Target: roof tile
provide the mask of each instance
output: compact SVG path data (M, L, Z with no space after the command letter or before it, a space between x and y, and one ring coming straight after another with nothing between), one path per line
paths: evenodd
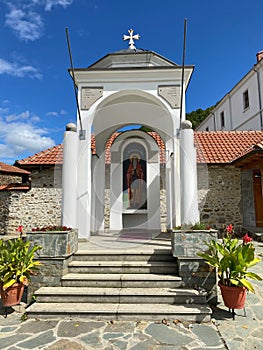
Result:
M30 184L16 183L9 183L11 184L1 185L0 187L0 191L10 191L17 190L21 191L22 190L30 190L31 187Z
M23 169L18 168L18 167L1 162L0 163L0 171L1 173L18 174L22 174L20 175L26 174L30 175L30 172Z

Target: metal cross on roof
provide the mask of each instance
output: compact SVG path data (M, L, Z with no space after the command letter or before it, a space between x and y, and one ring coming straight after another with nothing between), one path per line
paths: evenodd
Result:
M140 39L140 35L139 34L133 35L134 31L133 29L129 29L128 31L130 35L129 36L127 35L123 35L123 40L126 41L124 40L129 40L129 48L132 49L136 49L135 45L134 44L134 40L132 39L138 40Z

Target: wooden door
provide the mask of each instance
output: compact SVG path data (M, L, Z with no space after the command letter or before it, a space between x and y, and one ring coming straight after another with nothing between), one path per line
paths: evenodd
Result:
M256 226L258 226L263 227L263 194L262 190L263 188L262 184L263 180L263 172L260 170L254 170L253 173L253 178L254 198L255 210Z

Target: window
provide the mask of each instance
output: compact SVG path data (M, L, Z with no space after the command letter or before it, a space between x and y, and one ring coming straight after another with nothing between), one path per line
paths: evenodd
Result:
M223 110L220 114L221 126L223 129L225 126L225 119L224 112Z
M209 127L206 127L206 131L209 131Z
M249 97L248 90L246 90L243 94L243 104L244 110L248 108L249 106Z

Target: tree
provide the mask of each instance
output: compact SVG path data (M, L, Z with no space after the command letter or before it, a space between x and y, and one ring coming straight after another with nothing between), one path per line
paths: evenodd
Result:
M186 119L192 122L193 128L194 129L196 129L205 118L210 114L214 107L215 106L211 106L204 110L200 109L200 108L196 110L186 114Z

